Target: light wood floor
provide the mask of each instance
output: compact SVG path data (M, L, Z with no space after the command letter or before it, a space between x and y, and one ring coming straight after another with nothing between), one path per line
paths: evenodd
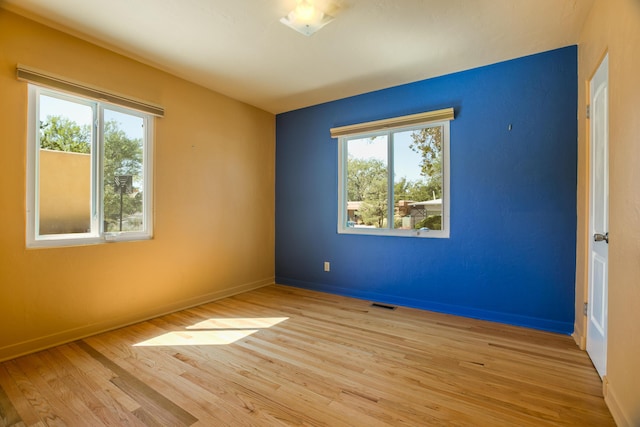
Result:
M0 426L190 426L266 426L289 425L364 426L615 426L601 395L602 384L585 353L581 352L570 337L400 307L394 310L370 307L370 302L281 286L271 286L0 364Z

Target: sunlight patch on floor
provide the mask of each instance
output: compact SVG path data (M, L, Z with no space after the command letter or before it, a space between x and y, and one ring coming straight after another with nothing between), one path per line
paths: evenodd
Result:
M133 345L138 347L153 346L192 346L215 345L228 345L255 333L262 329L266 329L278 324L288 319L288 317L276 317L272 318L211 318L187 327L182 331L172 331L138 343Z
M187 330L214 329L240 329L255 328L262 329L271 327L288 319L288 317L275 317L271 318L212 318L195 324L186 328Z
M185 346L208 345L225 345L230 344L248 336L259 330L223 330L221 331L190 331L170 332L136 344L133 346Z

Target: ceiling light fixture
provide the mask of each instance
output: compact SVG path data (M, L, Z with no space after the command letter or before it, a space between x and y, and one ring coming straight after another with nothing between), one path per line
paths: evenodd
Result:
M298 0L298 3L295 9L291 11L288 15L280 19L280 22L297 31L307 36L309 36L320 29L333 20L333 17L326 14L315 6L311 0Z

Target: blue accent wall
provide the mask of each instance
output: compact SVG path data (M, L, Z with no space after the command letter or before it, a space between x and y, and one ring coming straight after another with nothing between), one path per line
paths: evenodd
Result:
M361 298L571 334L574 320L577 164L577 46L565 48L352 97L280 114L276 118L276 283ZM431 239L337 234L338 141L330 137L329 128L448 107L455 108L455 120L451 122L451 218L450 239ZM331 272L323 272L323 261L331 262Z

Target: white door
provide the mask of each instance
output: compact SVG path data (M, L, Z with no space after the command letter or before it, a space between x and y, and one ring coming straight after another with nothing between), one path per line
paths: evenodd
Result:
M608 218L609 196L608 157L608 56L603 60L590 83L590 136L591 144L590 221L590 256L588 316L587 331L587 351L601 378L606 374L608 306Z

